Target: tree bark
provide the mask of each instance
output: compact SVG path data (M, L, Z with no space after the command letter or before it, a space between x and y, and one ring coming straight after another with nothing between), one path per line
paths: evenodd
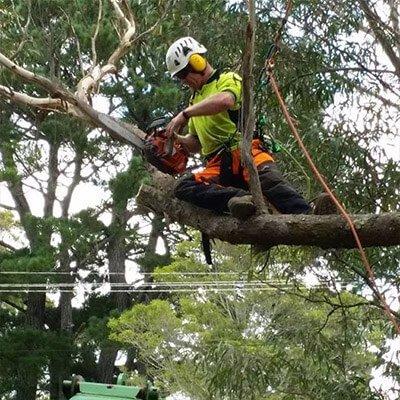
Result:
M29 365L23 365L18 372L18 385L16 388L16 393L15 400L36 400L36 393L39 376L37 371L30 369ZM45 294L29 293L27 300L26 324L29 328L33 328L39 330L43 329L45 309Z
M241 152L242 162L249 172L249 188L253 198L253 201L257 209L257 213L261 214L265 212L266 208L257 169L252 156L252 142L255 125L254 104L254 92L253 94L254 80L253 68L254 60L255 26L256 26L255 17L255 7L254 0L247 0L248 6L249 18L246 30L245 40L246 42L242 60L243 64L243 89L241 129L243 133L243 137L241 147Z
M107 345L102 348L99 359L98 366L98 382L111 384L116 382L113 382L114 372L114 367L115 361L118 351L118 347L111 345Z
M38 379L36 375L29 372L25 369L18 372L18 376L19 386L15 389L17 389L16 393L15 400L36 400L36 395L37 385Z
M126 283L124 274L125 270L126 248L125 238L126 236L126 221L124 217L124 213L126 209L126 202L122 207L118 208L115 204L112 210L112 221L110 225L110 237L107 254L110 276L111 287L113 290L113 284L117 284ZM102 346L98 364L98 376L99 382L106 383L113 383L114 366L119 347L116 345L106 341L104 346ZM111 298L116 309L120 312L124 311L129 306L129 294L124 292L110 293ZM128 289L129 285L125 286L117 286L119 290Z
M174 182L172 178L159 173L156 179L157 188L152 186L142 186L136 199L138 204L149 208L158 213L166 213L171 220L193 227L215 238L234 244L250 244L265 247L270 247L276 245L304 245L317 246L323 248L355 248L356 244L349 228L340 215L275 215L263 214L250 218L246 221L240 221L228 215L218 215L185 202L178 201L173 195ZM400 244L400 212L390 213L358 215L351 216L354 222L363 246L391 246Z

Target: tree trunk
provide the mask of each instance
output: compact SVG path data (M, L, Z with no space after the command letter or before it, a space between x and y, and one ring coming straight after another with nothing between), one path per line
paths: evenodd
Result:
M130 285L124 286L120 285L126 283L125 276L125 260L126 256L125 243L125 227L121 228L121 232L114 234L112 239L110 240L107 254L108 254L111 287L115 290L122 290L127 289ZM111 294L115 306L120 312L126 309L129 303L129 294L125 292L119 292ZM112 286L118 283L118 286Z
M70 368L71 364L71 353L64 353L62 357L51 358L49 366L50 380L50 400L64 400L65 398L62 389L62 384L63 380L69 378L72 372ZM71 303L73 294L69 292L61 292L59 304L57 313L59 317L54 325L53 329L59 331L61 335L66 335L66 338L71 338L73 326L72 313L72 305ZM69 259L67 251L62 251L59 258L60 264L60 271L65 272L69 272ZM63 275L63 280L67 283L73 283L73 278L69 275ZM60 287L61 290L70 289L67 285L64 287Z
M114 374L114 366L116 358L118 352L118 348L112 345L108 345L102 348L101 351L98 364L98 382L111 384L116 382L113 382Z
M16 393L15 400L36 400L36 394L38 381L38 377L36 373L33 373L25 368L20 370L18 374L18 383L16 389Z
M63 370L60 365L60 361L62 357L68 358L63 355L60 360L56 360L52 358L49 363L49 367L50 383L49 388L50 396L50 400L61 400L65 399L62 390L62 381L71 377L68 375L64 375Z
M16 395L15 400L35 400L39 376L39 372L28 365L22 365L18 374L18 381L16 389ZM27 327L39 330L42 330L44 325L45 298L45 294L28 293L27 300L26 323Z
M124 212L114 207L112 221L110 226L111 236L107 252L109 266L111 289L118 288L117 290L122 290L129 287L129 285L125 286L114 286L112 285L126 283L124 274L125 270L126 247L125 240L126 222L124 218ZM118 347L107 341L105 345L101 350L98 366L98 376L99 382L106 383L113 383L114 367L115 361L118 351ZM128 293L124 292L119 292L110 294L116 309L121 312L127 308L130 302Z

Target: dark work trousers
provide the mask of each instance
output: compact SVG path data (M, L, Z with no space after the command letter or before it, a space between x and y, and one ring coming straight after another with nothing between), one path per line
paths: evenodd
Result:
M227 203L232 197L249 195L247 182L248 176L241 167L234 166L229 185L221 181L221 170L218 174L218 169L221 165L220 161L214 159L212 164L207 162L205 170L197 174L191 174L183 176L178 182L175 189L175 195L178 199L189 202L198 206L221 213L228 211ZM280 213L287 214L306 214L310 212L310 206L300 194L286 181L276 165L273 161L266 162L264 161L257 165L257 159L254 157L257 167L263 195ZM257 153L258 160L262 160L262 154ZM237 156L233 158L233 163L237 164Z

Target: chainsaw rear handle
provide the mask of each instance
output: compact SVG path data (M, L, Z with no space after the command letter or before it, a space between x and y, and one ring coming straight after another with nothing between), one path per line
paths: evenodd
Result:
M165 149L165 156L170 157L172 156L174 147L174 136L168 137Z

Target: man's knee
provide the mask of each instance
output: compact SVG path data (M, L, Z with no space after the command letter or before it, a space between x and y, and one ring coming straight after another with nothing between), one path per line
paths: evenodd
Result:
M294 214L307 213L310 211L310 207L303 197L287 182L278 168L275 163L268 163L259 169L260 182L263 193L266 197L281 213L288 214Z
M261 186L262 190L266 191L272 188L281 183L285 182L285 179L274 162L269 162L260 167L258 172Z
M190 201L194 186L197 185L194 175L191 172L190 174L186 174L181 177L177 182L174 189L174 193L175 197L181 200L186 200Z

